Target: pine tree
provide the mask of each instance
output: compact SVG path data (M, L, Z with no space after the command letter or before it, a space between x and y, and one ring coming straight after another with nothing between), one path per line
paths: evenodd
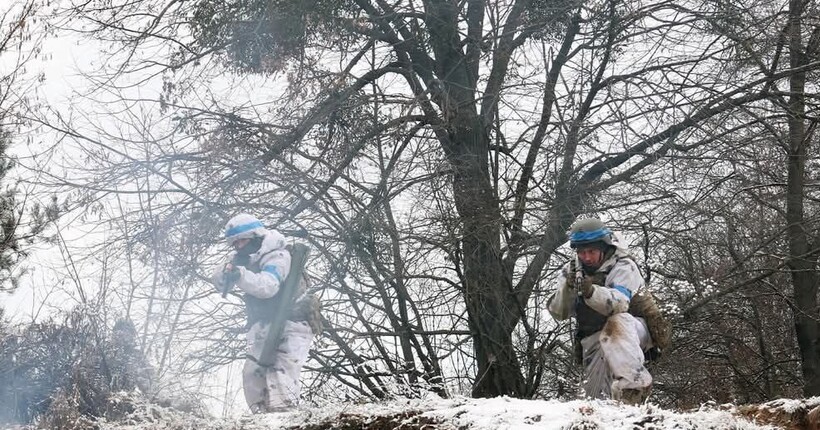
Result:
M17 192L15 188L7 186L9 172L14 166L13 160L6 154L11 139L8 132L0 130L0 184L3 188L0 192L0 291L12 290L16 287L18 276L13 272L23 255L20 245L19 224L20 218L16 209L16 201L15 196Z

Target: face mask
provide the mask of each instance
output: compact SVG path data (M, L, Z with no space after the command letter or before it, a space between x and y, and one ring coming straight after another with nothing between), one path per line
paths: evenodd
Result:
M255 237L250 240L245 246L237 250L237 255L244 255L248 256L254 253L258 252L261 247L264 237L258 236L260 237Z

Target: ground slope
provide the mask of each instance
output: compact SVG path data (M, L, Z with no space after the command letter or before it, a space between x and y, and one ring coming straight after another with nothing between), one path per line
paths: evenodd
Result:
M119 422L96 423L98 428L116 430L169 429L224 430L251 430L274 429L308 430L331 429L451 429L456 430L525 429L575 430L698 429L756 430L763 429L814 430L818 425L808 422L809 412L820 404L820 398L801 400L778 400L761 405L736 406L732 405L705 405L694 411L670 411L651 404L636 407L621 405L612 401L580 400L566 402L516 399L502 397L490 399L455 398L451 399L416 399L364 404L330 404L319 407L305 407L296 412L250 416L228 419L208 419L150 405L141 405Z

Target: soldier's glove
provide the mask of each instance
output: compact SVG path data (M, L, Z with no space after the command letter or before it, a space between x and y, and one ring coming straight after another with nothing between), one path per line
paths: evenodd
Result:
M241 273L238 267L234 266L228 263L223 271L223 278L222 282L223 286L222 297L226 297L229 292L235 287L241 277Z
M590 298L594 292L594 288L595 278L592 276L586 276L580 283L579 287L579 291L583 296L585 298Z

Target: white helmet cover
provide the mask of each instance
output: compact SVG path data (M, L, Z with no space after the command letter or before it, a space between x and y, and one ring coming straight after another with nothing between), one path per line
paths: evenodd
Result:
M225 227L225 239L228 245L232 245L236 240L264 236L267 231L261 221L252 215L246 213L242 213L231 218L227 223Z
M596 218L583 218L575 221L571 227L569 233L570 245L573 249L587 245L594 244L600 242L609 245L615 246L612 239L613 232L605 226L602 221Z

